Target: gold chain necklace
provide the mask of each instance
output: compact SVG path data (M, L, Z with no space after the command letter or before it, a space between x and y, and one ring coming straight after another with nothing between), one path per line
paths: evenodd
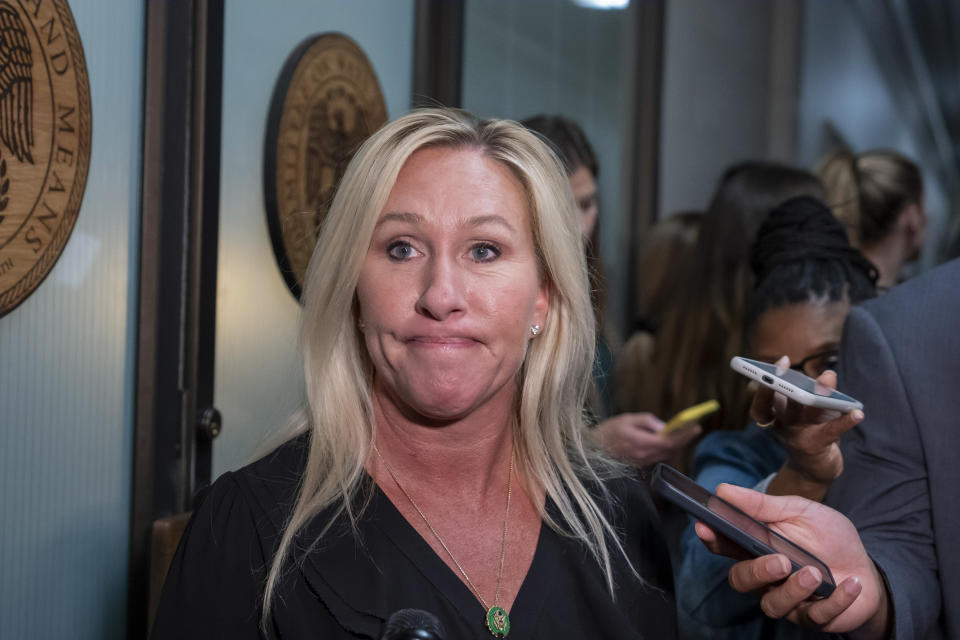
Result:
M432 527L424 513L399 481L393 470L374 443L373 448L382 463L397 486L417 512L427 527L453 562L468 585L486 612L486 626L494 637L501 638L506 637L510 630L510 620L506 610L499 606L499 597L501 588L505 556L505 545L507 534L507 529L512 492L512 479L514 464L513 450L511 454L508 481L507 503L504 523L496 591L493 606L489 607L477 588L470 579L463 568L454 556L437 531Z

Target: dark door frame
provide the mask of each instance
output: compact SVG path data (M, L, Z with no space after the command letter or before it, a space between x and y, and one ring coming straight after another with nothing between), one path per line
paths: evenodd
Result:
M633 213L628 218L627 233L628 237L627 278L625 290L620 293L632 297L633 304L623 305L627 316L621 319L626 330L624 336L629 337L637 317L641 263L640 246L644 233L657 220L659 203L660 143L663 66L663 43L665 24L665 0L648 0L641 2L633 2L629 12L635 26L632 30L634 39L630 46L634 81L631 110L633 116L630 120L633 128L625 133L633 143L625 175L634 177L625 211Z
M147 634L149 567L152 521L191 509L195 491L210 481L211 453L209 432L197 427L202 416L210 422L213 395L223 39L223 0L167 0L145 3L145 27L138 328L135 390L133 480L128 587L128 638L144 638Z
M414 53L413 86L411 100L411 107L428 107L435 106L460 107L462 102L462 70L464 22L464 0L416 0L414 22Z

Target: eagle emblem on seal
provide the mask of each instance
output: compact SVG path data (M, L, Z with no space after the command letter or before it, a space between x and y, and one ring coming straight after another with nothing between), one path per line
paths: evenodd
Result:
M32 53L26 29L15 8L5 0L0 0L0 140L5 148L20 161L34 164L31 152L34 142L33 129L33 116ZM7 195L10 187L5 158L0 150L0 224L5 216L1 212L6 209L9 200Z

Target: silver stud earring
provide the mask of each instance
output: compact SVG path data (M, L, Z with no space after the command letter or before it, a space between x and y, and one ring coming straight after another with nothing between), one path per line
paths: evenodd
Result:
M357 321L357 325L361 332L365 330L366 326L362 319L358 319Z
M537 336L541 331L541 326L536 324L532 325L531 324L530 331L532 335L533 336Z

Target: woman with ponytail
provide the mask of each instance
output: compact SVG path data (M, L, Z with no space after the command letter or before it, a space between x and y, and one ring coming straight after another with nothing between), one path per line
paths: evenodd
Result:
M924 242L926 223L922 174L916 164L901 154L891 150L876 150L855 154L845 148L828 155L815 170L827 189L827 202L833 209L836 216L846 227L850 241L877 267L879 274L877 286L882 292L898 283L903 265L917 258Z

